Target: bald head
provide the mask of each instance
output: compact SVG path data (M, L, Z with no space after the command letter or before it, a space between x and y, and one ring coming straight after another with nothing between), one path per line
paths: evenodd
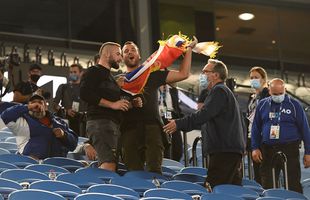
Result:
M272 79L269 84L269 91L270 95L280 95L285 94L285 84L283 80L278 78L274 78L276 79Z

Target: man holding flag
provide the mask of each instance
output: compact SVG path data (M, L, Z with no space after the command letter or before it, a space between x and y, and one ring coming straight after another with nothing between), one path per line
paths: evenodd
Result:
M182 42L182 49L173 47L168 49L161 48L156 52L145 62L140 67L140 53L136 44L130 41L125 43L122 49L123 59L127 68L127 72L124 85L122 85L123 90L133 95L142 95L143 103L143 108L134 108L125 113L124 120L122 127L122 134L121 139L123 150L124 161L129 170L144 170L145 163L148 171L161 173L161 167L165 145L168 144L167 135L162 130L162 123L158 108L158 88L162 85L178 82L188 78L190 72L192 55L192 50L198 42L195 37L193 41ZM184 52L184 57L180 65L179 70L164 71L160 70L171 65L173 61L179 57ZM180 43L176 42L177 46ZM165 59L175 57L172 59Z

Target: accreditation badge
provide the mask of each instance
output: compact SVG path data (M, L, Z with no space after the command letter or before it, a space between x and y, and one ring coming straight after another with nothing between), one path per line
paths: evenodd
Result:
M79 112L79 102L77 102L73 101L72 106L72 110L76 112Z
M279 139L280 133L280 126L278 125L272 125L270 129L270 139Z

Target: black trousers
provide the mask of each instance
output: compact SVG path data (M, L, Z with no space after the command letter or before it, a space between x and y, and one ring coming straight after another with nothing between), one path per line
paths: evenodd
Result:
M263 188L268 189L273 187L272 172L272 158L278 151L282 151L287 157L287 162L288 182L289 190L290 190L302 193L302 187L300 183L301 175L300 161L299 152L299 142L294 142L287 144L275 145L271 146L262 144L262 152L263 160L261 164L261 176L262 184ZM276 181L277 183L279 174L281 169L283 169L283 164L279 161L275 163Z
M239 153L222 152L218 153L214 153L209 155L209 162L208 175L206 179L206 181L210 184L212 188L217 185L224 184L228 184L241 185L242 179L241 167L242 165L242 155Z

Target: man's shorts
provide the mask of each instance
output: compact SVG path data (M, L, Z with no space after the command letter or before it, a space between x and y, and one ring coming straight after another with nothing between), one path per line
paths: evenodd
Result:
M117 146L118 140L120 136L120 125L108 119L95 119L97 120L93 120L87 121L86 131L97 153L98 159L98 165L100 165L105 162L117 162Z

